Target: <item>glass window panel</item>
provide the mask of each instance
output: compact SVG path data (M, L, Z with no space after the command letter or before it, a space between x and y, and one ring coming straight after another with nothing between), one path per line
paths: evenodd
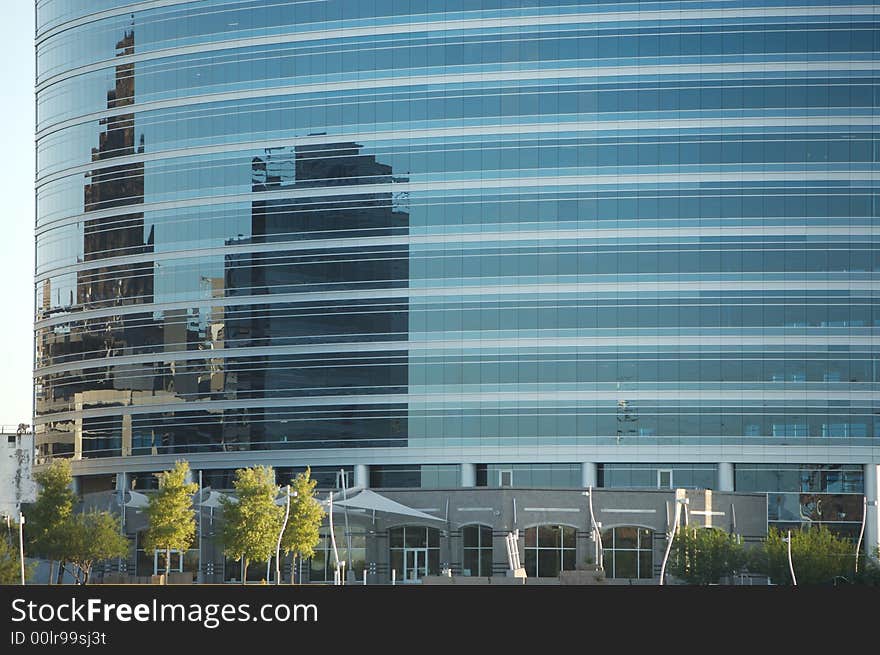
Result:
M406 547L424 547L428 546L426 528L418 527L407 527L405 530L404 539Z
M650 551L644 551L639 553L639 578L646 579L653 578L654 574L653 569L653 553Z
M560 551L557 549L538 549L538 577L555 577L559 575L560 557Z
M636 549L638 546L638 528L630 527L619 527L615 529L615 549Z

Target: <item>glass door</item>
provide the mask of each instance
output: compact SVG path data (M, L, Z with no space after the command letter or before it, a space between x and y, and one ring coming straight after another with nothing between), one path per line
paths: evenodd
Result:
M164 574L166 571L165 566L165 550L154 550L153 567L153 575ZM183 555L181 551L171 549L170 554L171 563L170 572L183 572Z
M427 575L427 548L404 548L404 582L419 582L422 576Z

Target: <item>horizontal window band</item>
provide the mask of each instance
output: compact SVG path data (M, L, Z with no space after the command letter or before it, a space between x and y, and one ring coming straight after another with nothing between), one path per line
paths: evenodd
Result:
M286 253L305 252L312 250L361 247L460 244L491 242L545 241L615 239L621 240L638 239L637 245L645 245L647 239L719 237L781 236L836 236L860 239L872 236L880 236L880 226L854 224L849 226L795 226L715 227L687 229L678 228L588 229L566 230L556 229L530 230L408 236L356 237L352 238L301 240L261 244L233 245L115 257L108 257L42 271L35 278L36 285L54 276L100 268L150 262L172 262L176 260L237 254L282 252ZM663 243L673 249L673 244ZM754 244L759 250L761 244Z
M489 338L453 340L350 342L323 343L311 345L277 346L260 346L236 348L218 348L206 351L173 351L66 362L35 369L34 377L117 366L161 362L194 361L278 355L300 355L322 353L384 353L388 355L399 352L415 357L446 351L458 352L471 349L484 353L490 349L509 349L513 352L521 352L525 349L610 347L624 348L628 346L681 346L700 349L700 353L710 346L811 346L816 347L841 346L876 346L873 337L853 337L761 336L749 337L715 334L660 337L648 336L628 337L583 337L561 338L557 337L527 338Z
M411 410L414 405L455 405L465 402L494 403L513 402L520 404L527 402L550 401L559 403L602 400L617 403L622 392L613 390L600 392L582 391L557 391L548 393L518 392L459 393L439 394L373 394L357 396L314 396L287 398L266 398L238 400L226 400L141 404L47 414L36 417L36 425L54 421L142 414L165 413L179 411L209 411L297 406L350 406L408 404ZM745 390L738 392L709 388L697 392L701 401L717 398L729 402L735 393L737 402L804 401L855 401L871 406L877 392L867 391L757 391ZM633 403L645 400L680 400L682 396L679 390L661 391L657 390L645 391L634 390L626 392L628 401Z
M814 181L829 182L857 182L872 184L880 183L880 171L849 172L799 171L765 172L754 171L750 173L731 172L727 173L670 173L660 174L560 176L543 178L527 177L514 177L427 182L423 183L399 182L340 186L304 187L259 193L242 193L184 200L134 204L82 213L40 225L38 220L37 235L53 227L136 213L194 207L205 207L244 202L281 200L302 198L323 199L391 194L451 191L498 189L506 189L515 192L541 188L600 187L604 185L673 185L730 182L778 183Z
M675 21L754 18L792 17L874 16L874 8L868 5L830 6L820 7L753 7L733 9L662 10L630 12L602 12L538 15L523 17L480 18L447 20L443 14L431 14L416 22L303 31L267 36L253 36L214 41L207 40L198 44L157 49L146 53L126 56L94 62L58 73L39 81L37 93L56 82L78 75L104 68L182 55L266 45L398 34L413 34L559 25L569 26L577 24L628 23L642 24L654 21ZM182 4L181 0L158 0L141 6L127 7L128 11L112 10L73 20L36 36L37 58L42 46L56 35L103 19L138 11Z
M42 32L37 32L38 41L41 42L59 33L84 24L93 23L106 18L128 14L133 11L142 11L190 3L194 0L131 0L128 4L96 12L92 12L66 20L56 21L57 25ZM55 0L43 0L36 6L39 14L39 7Z
M614 462L645 461L647 456L636 445L591 445L554 447L550 453L537 445L521 445L512 453L510 447L486 444L449 449L453 452L440 452L435 447L413 446L402 448L353 447L347 448L271 450L274 466L299 466L306 460L315 466L326 465L338 469L340 461L370 465L419 464L423 462L461 464L461 457L492 464L545 462L549 464L587 461ZM756 461L771 465L790 457L790 447L771 443L765 444L741 444L691 445L686 455L667 453L656 462L676 464L685 461L696 461L714 464L721 461L737 464ZM173 467L175 460L182 458L180 453L123 457L87 458L72 461L75 475L98 474L121 472L152 472ZM267 450L254 449L249 451L223 452L193 452L187 456L193 469L234 469L266 463ZM799 451L806 462L821 462L832 461L857 465L876 463L871 448L853 448L845 444L832 446L806 445ZM596 491L614 491L613 487Z
M682 127L685 140L688 133L699 133L698 125L704 120L724 120L735 117L741 120L760 123L763 118L798 118L814 109L801 107L748 110L727 107L715 110L685 109L652 112L622 111L579 111L574 114L495 114L473 119L379 120L371 124L319 126L314 129L342 133L346 130L357 132L375 128L378 132L404 135L417 130L437 131L467 123L466 130L476 127L495 130L499 125L519 124L529 133L552 132L552 125L591 121L595 116L601 123L626 125L646 119L638 116L651 116L660 121L682 118L692 127ZM156 140L150 142L150 152L187 146L204 147L225 142L240 143L241 139L261 141L270 138L265 121L279 120L287 101L275 103L266 111L248 100L244 108L236 103L206 109L197 107L190 111L181 110L180 115L174 118L173 112L161 112L155 116L145 116L142 125L144 130L156 130ZM71 166L82 167L88 163L91 144L98 141L99 125L83 124L52 135L36 145L41 176L50 175ZM255 127L234 128L202 138L178 138L175 131L181 122L189 121L210 127L213 122L228 127L227 120L237 120L242 112L261 116ZM870 106L858 106L823 108L817 112L836 119L838 111L850 111L855 121L870 115ZM272 131L272 140L297 139L310 127L305 125L301 132L289 127ZM142 156L128 148L106 151L103 161L112 165L116 156ZM368 99L368 103L389 106L392 101ZM617 131L600 131L599 137L616 137ZM733 134L737 127L721 127L728 135ZM71 148L80 152L79 159L69 154ZM842 131L840 126L826 126L830 130ZM781 125L775 132L789 131ZM340 99L334 106L342 108Z
M464 137L469 136L520 135L526 130L535 138L545 135L576 134L582 132L610 131L642 135L649 130L668 130L672 139L684 128L690 134L697 130L750 127L759 128L785 128L833 126L838 127L875 127L880 125L880 116L835 116L815 117L803 116L781 117L757 117L700 119L697 125L690 119L646 119L606 121L564 121L546 124L524 124L451 127L402 131L387 131L342 133L333 137L334 142L357 142L378 143L384 141L417 141L422 139ZM105 168L185 157L238 152L250 155L252 150L327 144L328 135L294 137L172 149L149 153L110 158L66 169L38 178L37 187L71 175L87 173Z
M514 70L523 75L524 71L561 70L590 70L594 79L620 76L602 72L619 70L635 60L644 69L678 66L682 69L695 64L710 66L767 64L798 57L803 66L849 55L851 63L871 60L872 52L864 48L847 52L838 49L810 52L797 51L791 54L747 52L741 53L673 55L656 52L635 57L599 56L595 53L582 57L568 57L547 62L493 58L454 65L444 65L438 62L402 67L360 68L356 65L339 68L331 72L311 72L250 76L246 64L252 63L256 65L278 59L287 65L312 66L316 57L314 53L291 51L241 53L240 58L225 54L220 57L228 61L211 61L207 58L161 60L161 65L131 73L125 79L117 77L117 89L127 81L139 88L148 87L149 91L136 92L132 89L119 97L116 107L145 106L175 98L193 98L260 89L287 88L292 82L304 86L358 84L370 79L383 80L481 74L486 79ZM121 69L116 66L61 80L43 90L37 100L37 131L42 132L58 124L108 110L107 103L87 92L93 88L106 86L103 80ZM397 44L392 49L401 57L438 46ZM177 86L180 72L189 68L202 68L190 85ZM354 57L355 53L338 48L325 54ZM226 79L209 81L221 71L226 72ZM486 46L504 47L507 43L487 42ZM364 57L373 54L373 50L361 48ZM627 41L634 37L616 37ZM546 43L556 43L549 36Z
M394 88L446 84L481 84L493 81L507 81L610 78L629 76L645 77L651 75L706 75L730 73L813 72L876 71L880 66L880 62L839 60L823 62L800 61L784 62L768 62L756 64L709 64L654 66L624 66L589 69L582 68L447 74L395 78L391 77L346 82L288 85L241 91L219 92L183 98L138 103L119 108L104 110L68 119L44 128L36 133L37 141L52 133L76 125L117 116L121 113L130 114L232 100L276 97L314 93L363 89Z
M866 291L880 290L880 282L871 280L813 281L756 281L752 284L735 281L702 280L677 282L584 283L564 284L559 283L456 287L440 287L416 289L370 289L346 291L288 293L242 297L206 298L169 302L124 305L79 311L36 321L34 328L39 329L64 324L74 320L79 321L112 316L119 316L167 310L221 307L258 304L263 305L280 303L351 299L428 297L437 296L483 297L488 293L506 295L550 293L607 292L615 293L695 290L693 291L748 291L809 291L813 290Z

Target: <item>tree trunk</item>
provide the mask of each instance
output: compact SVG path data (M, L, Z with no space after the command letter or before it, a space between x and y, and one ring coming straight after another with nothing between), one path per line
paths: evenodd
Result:
M247 576L248 560L246 557L242 557L242 565L241 569L242 577L242 585L246 585Z
M63 577L65 572L66 562L67 561L61 560L59 564L57 575L57 584L63 584Z
M166 574L163 582L164 586L168 584L168 579L170 575L171 569L170 549L166 548L165 552L166 558Z
M292 558L292 562L290 580L291 585L295 584L296 574L297 556L295 552Z
M53 584L54 573L55 569L55 560L49 560L49 567L48 584L51 585Z

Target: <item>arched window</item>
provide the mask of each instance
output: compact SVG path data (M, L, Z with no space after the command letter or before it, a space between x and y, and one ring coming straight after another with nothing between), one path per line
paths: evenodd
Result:
M462 570L462 576L492 576L493 549L492 532L491 527L483 525L468 525L461 528L463 549Z
M557 577L562 570L574 570L576 559L576 533L575 528L569 526L555 525L541 525L525 529L525 557L524 566L529 577Z
M602 542L606 575L612 578L636 578L649 579L654 577L653 554L653 530L634 526L621 526L602 531Z
M397 571L397 580L403 582L416 582L426 575L439 575L440 564L439 547L439 530L435 528L419 526L405 526L389 529L390 564L392 569Z

